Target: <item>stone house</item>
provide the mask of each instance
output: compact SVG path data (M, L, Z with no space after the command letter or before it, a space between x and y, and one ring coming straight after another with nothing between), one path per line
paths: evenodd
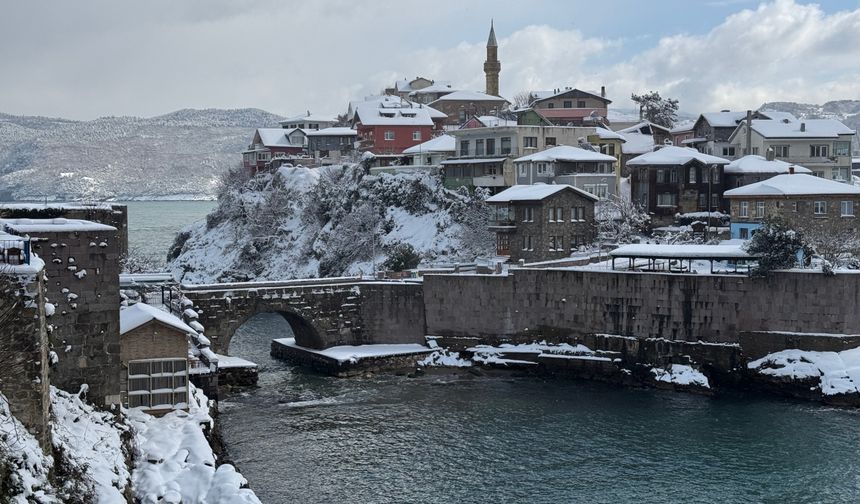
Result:
M799 165L793 165L784 161L775 159L768 160L764 157L756 155L747 155L730 162L724 169L724 188L729 189L743 186L762 181L768 179L777 175L789 173L790 170L798 174L811 174L813 171Z
M600 93L584 91L574 88L567 87L562 89L555 89L551 91L542 91L532 92L530 107L539 112L539 114L555 125L566 126L594 126L602 124L607 124L608 106L611 102L606 96L605 87L601 87Z
M52 369L52 383L63 390L76 394L85 383L88 387L87 399L102 407L120 404L120 358L119 311L117 307L119 296L119 271L121 242L124 236L116 227L89 221L62 218L48 219L18 219L0 219L0 227L7 232L30 238L32 251L45 261L46 298L54 307L50 340L59 357Z
M788 174L777 175L766 180L726 191L723 196L729 201L731 216L731 238L748 239L761 226L764 218L770 216L780 217L791 227L797 229L811 229L824 227L833 231L848 230L855 232L857 228L855 210L860 204L860 187L806 174L795 173L790 170Z
M628 161L626 165L630 168L631 192L632 200L641 204L652 216L652 221L658 224L665 225L674 222L674 214L703 211L720 211L724 209L721 197L723 190L723 167L730 162L725 159L701 153L693 149L673 146L664 146L654 151L643 154Z
M434 81L417 75L414 79L404 79L396 81L393 87L384 89L384 94L395 96L402 98L407 98L409 94L417 90L421 90L434 84Z
M625 140L621 147L621 163L619 169L620 173L620 177L630 177L630 170L627 166L627 162L635 157L652 151L657 147L671 144L671 131L667 128L647 121L643 121L630 126L616 130L615 133L622 135Z
M577 145L580 138L584 138L595 132L595 128L579 127L506 125L502 126L469 128L448 131L456 140L456 149L455 156L442 162L446 187L455 188L460 186L485 187L497 191L502 188L515 185L517 179L513 163L514 159L559 145Z
M354 145L357 135L356 130L346 127L328 127L323 129L307 132L308 146L308 151L313 155L315 159L324 158L329 158L336 161L341 157L354 150Z
M551 185L538 184L513 186L486 200L493 208L493 215L490 227L496 234L497 255L509 256L511 261L533 262L565 258L578 247L592 243L596 235L594 207L598 197L569 185Z
M746 120L748 113L752 119L796 121L795 117L789 113L773 111L737 111L723 110L719 112L710 112L701 114L694 123L692 137L686 139L679 145L693 147L701 152L730 159L749 154L765 154L754 148L751 152L745 152L745 146L730 139L740 123Z
M426 87L409 92L408 95L409 100L415 102L415 103L428 104L458 90L453 88L449 82L442 82L438 81Z
M122 369L120 380L123 405L130 408L140 408L152 414L163 414L177 409L188 410L188 367L189 337L196 337L196 331L172 314L143 303L138 303L120 310L121 357Z
M519 158L514 160L518 184L528 185L538 183L551 184L567 184L586 191L600 198L606 198L617 193L615 165L616 158L610 155L577 147L561 145Z
M429 104L429 106L446 114L445 125L449 127L458 127L474 116L497 116L510 105L506 99L481 92L460 90L447 93Z
M808 168L817 176L844 182L851 182L852 152L852 140L856 132L835 119L810 119L798 120L791 118L784 118L780 120L768 119L753 119L749 128L751 153L768 156L793 164L799 164ZM747 142L747 124L745 120L732 133L728 141L736 146L736 152Z

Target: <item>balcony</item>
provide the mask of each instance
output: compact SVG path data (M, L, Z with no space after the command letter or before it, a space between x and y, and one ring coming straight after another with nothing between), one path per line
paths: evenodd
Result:
M473 185L477 187L505 187L504 176L502 175L484 175L486 176L473 177Z

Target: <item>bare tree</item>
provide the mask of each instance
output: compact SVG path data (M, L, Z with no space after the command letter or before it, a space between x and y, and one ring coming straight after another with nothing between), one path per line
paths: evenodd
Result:
M599 201L595 206L595 217L598 234L601 240L613 243L629 243L634 237L648 233L650 224L650 217L641 205L617 195L613 195L608 198Z
M531 103L531 93L527 91L521 91L513 96L512 101L512 106L517 109L524 108L528 107Z
M855 231L842 225L838 218L816 220L802 229L808 245L816 256L820 259L822 272L826 274L833 274L833 270L845 266L860 256L860 240Z

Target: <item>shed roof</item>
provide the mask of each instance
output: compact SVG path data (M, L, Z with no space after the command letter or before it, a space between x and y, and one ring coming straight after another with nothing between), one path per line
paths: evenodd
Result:
M598 201L599 197L570 185L562 184L536 184L532 185L515 185L485 200L490 203L502 203L518 201L537 201L542 200L559 192L566 190L571 190L594 201Z
M768 160L764 157L756 155L748 155L732 161L726 166L724 172L728 174L742 174L765 173L788 173L791 166L794 166L795 173L802 173L806 174L813 173L809 169L802 166L796 165L780 160Z
M551 162L555 161L570 162L611 162L616 161L615 157L597 152L576 147L560 145L542 151L515 159L514 162Z
M455 138L450 135L441 135L425 142L408 148L403 151L403 154L416 154L430 152L455 152Z
M753 258L738 244L725 245L678 245L656 244L632 244L619 247L609 252L611 257L646 258L696 259L742 259Z
M169 313L144 303L138 303L120 310L120 335L124 334L145 324L151 321L156 320L186 334L196 335L197 332L177 317Z
M42 219L16 218L18 219L0 219L0 224L7 230L13 233L65 232L105 231L116 231L115 227L95 222L84 220L60 218Z

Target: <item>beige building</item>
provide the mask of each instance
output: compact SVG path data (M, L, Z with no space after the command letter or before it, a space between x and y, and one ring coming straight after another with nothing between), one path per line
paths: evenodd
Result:
M753 119L750 134L751 154L780 160L793 164L799 164L811 170L814 175L828 179L844 182L851 182L851 161L852 141L855 131L834 119L814 119L794 120L786 118L778 120ZM746 147L747 123L743 120L728 140L737 146L736 152L743 152Z
M139 303L120 310L121 358L123 370L121 377L121 392L124 406L131 408L140 408L151 414L163 414L171 411L188 409L188 366L189 336L198 334L192 328L170 313L143 303Z
M580 138L584 139L596 132L594 127L532 126L509 126L466 128L447 132L455 138L455 156L442 162L445 172L445 186L450 187L466 186L485 187L497 190L515 185L516 181L513 160L559 145L578 145Z

